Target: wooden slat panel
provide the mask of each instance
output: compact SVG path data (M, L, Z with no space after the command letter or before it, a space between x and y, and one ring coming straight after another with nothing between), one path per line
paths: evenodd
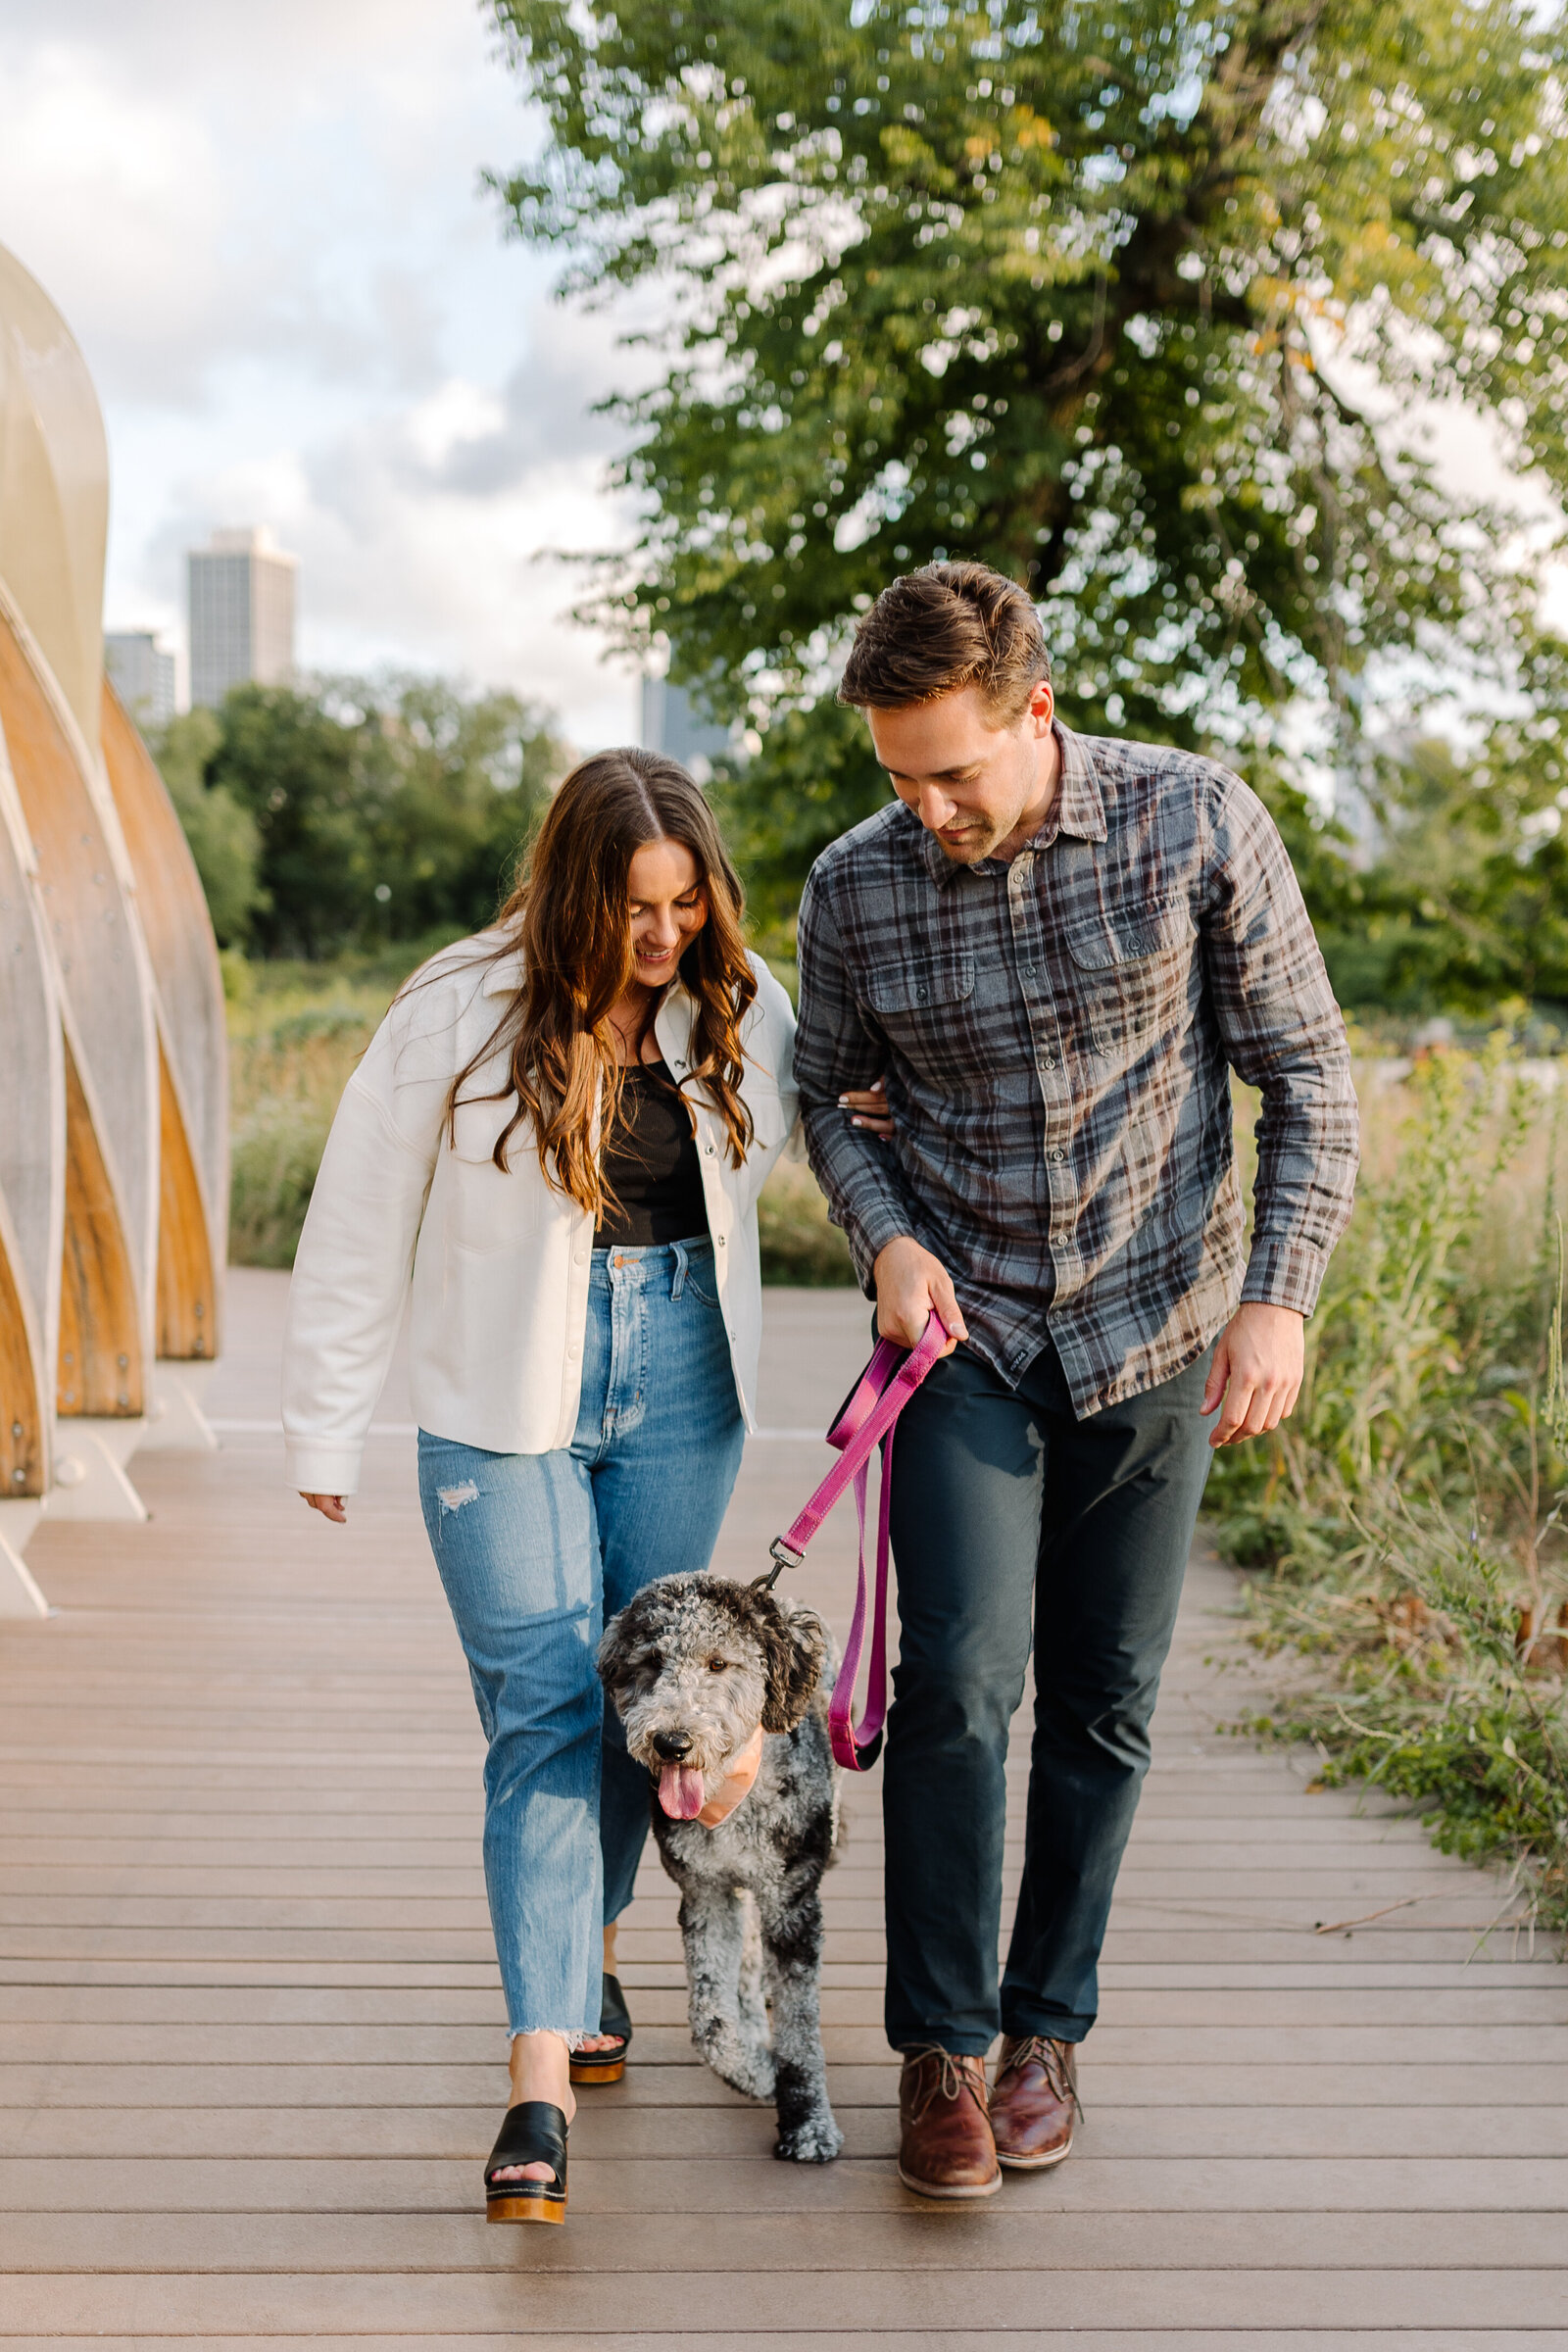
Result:
M160 1209L157 1268L157 1354L164 1359L198 1360L217 1354L221 1338L212 1232L167 1054L161 1042L159 1057L161 1096Z
M143 1413L145 1389L140 1311L135 1281L118 1198L74 1054L67 1046L65 1060L67 1124L65 1209L56 1407L59 1416L129 1417Z
M136 886L137 906L157 990L160 1036L162 1168L158 1264L159 1356L193 1360L216 1355L220 1347L218 1288L226 1251L227 1191L227 1066L221 976L201 882L172 803L140 735L106 677L103 688L101 746Z
M64 1183L64 1087L58 1002L31 867L31 851L0 725L0 1026L11 1109L0 1120L0 1499L42 1495L48 1481L48 1422L52 1407Z

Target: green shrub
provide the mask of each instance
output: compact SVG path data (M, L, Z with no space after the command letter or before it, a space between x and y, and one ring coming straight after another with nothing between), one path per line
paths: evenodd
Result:
M1308 1330L1307 1372L1296 1417L1268 1440L1218 1457L1207 1496L1222 1549L1261 1573L1246 1592L1256 1640L1268 1651L1288 1646L1318 1669L1261 1727L1316 1742L1326 1781L1370 1780L1418 1805L1446 1849L1505 1859L1541 1921L1568 1926L1568 1720L1564 1706L1568 1582L1560 1536L1568 1470L1568 1414L1558 1370L1558 1103L1519 1077L1499 1041L1479 1057L1442 1052L1419 1061L1401 1087L1368 1096L1366 1170L1355 1213Z

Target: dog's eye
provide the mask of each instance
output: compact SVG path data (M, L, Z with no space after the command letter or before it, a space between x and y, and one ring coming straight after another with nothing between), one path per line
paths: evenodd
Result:
M723 1657L715 1655L710 1657L707 1663L709 1672L716 1674L727 1671L727 1662Z

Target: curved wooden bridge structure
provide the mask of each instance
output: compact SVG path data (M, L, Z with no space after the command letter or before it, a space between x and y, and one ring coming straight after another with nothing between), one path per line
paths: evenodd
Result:
M204 1441L195 1382L218 1352L226 1226L226 1071L220 976L199 877L156 765L103 675L101 616L109 469L100 414L84 363L57 310L13 257L0 248L0 1004L17 1114L0 1123L0 1614L37 1613L47 1602L21 1555L40 1517L141 1518L145 1509L123 1467L138 1446Z

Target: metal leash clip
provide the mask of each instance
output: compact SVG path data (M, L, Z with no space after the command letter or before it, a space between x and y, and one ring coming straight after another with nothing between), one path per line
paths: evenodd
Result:
M803 1564L805 1553L792 1547L783 1537L775 1539L770 1546L770 1556L774 1564L771 1570L754 1581L754 1588L772 1592L780 1575L787 1569L797 1569Z

